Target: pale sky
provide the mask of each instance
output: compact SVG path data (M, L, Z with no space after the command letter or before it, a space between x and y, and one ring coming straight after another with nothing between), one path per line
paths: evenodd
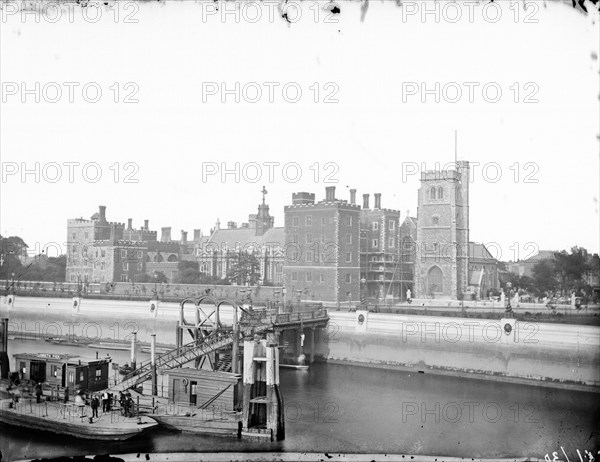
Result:
M503 261L530 256L533 249L567 249L576 244L599 252L599 26L597 10L586 15L565 3L531 2L525 11L522 2L454 3L371 1L362 22L360 2L338 2L342 12L329 18L324 2L297 2L287 9L292 25L280 18L279 2L255 3L240 9L239 16L222 14L240 3L170 1L122 4L88 10L86 21L79 7L67 6L60 16L50 7L38 15L22 15L6 4L0 25L2 98L0 117L2 176L0 200L0 233L20 236L33 248L66 241L66 219L92 216L99 204L106 205L108 220L124 222L131 217L136 228L149 218L152 230L171 225L173 238L199 227L206 234L217 220L243 222L257 209L263 184L276 226L283 226L283 206L291 203L292 191L316 192L318 200L324 198L326 186L336 185L336 196L348 200L348 188L356 188L360 203L364 193L382 193L382 206L416 216L419 170L454 161L454 131L458 130L458 159L474 162L470 201L470 236L473 241L498 244ZM215 166L233 170L239 161L241 177L202 174ZM21 175L23 167L35 171L38 162L40 174ZM425 7L440 14L422 16ZM233 93L221 95L221 83ZM68 163L72 163L73 177L70 183ZM240 101L234 101L237 81ZM325 183L327 174L338 183ZM103 92L93 104L97 88Z

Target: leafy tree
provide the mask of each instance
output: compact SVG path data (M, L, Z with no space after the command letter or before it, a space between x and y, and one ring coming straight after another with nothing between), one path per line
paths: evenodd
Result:
M541 295L549 291L555 291L557 284L555 277L555 270L553 261L549 260L540 260L532 269L534 287L537 295Z
M584 278L585 274L590 270L590 265L588 264L587 253L585 249L576 246L572 248L570 255L565 251L554 253L554 262L555 277L559 284L559 288L567 293L573 289L578 291L586 286Z
M229 283L240 285L256 285L260 280L260 264L255 255L249 253L241 252L238 253L232 266L227 273L225 280Z

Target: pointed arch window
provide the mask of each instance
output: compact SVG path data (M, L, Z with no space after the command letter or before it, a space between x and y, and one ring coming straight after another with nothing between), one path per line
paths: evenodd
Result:
M431 187L430 192L430 198L431 200L435 200L436 198L436 189L435 187Z
M444 195L444 192L442 187L440 187L442 186L438 187L438 191L437 198L439 199L443 199Z
M428 272L428 278L427 276L428 284L428 293L430 294L443 293L443 273L441 269L437 266L432 266Z

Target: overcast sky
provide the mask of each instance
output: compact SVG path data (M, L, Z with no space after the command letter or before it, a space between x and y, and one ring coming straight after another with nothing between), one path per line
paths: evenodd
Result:
M33 248L66 240L66 219L92 216L99 204L106 205L108 220L124 222L133 217L136 228L149 218L152 230L171 225L173 238L199 227L207 234L217 220L243 222L257 209L263 184L276 226L283 226L283 209L295 191L310 191L323 199L326 186L336 185L336 196L347 199L351 187L362 193L382 193L382 206L416 216L419 171L454 161L454 131L458 130L458 159L474 162L470 198L470 240L498 244L502 261L530 256L535 249L564 249L577 245L599 252L599 116L598 11L586 15L567 4L534 2L524 11L522 2L464 3L425 2L433 13L423 16L425 3L371 1L366 12L359 2L338 2L341 12L335 16L323 7L327 2L292 3L285 11L291 23L282 18L278 2L251 4L230 15L236 4L168 1L136 4L125 2L109 9L66 7L59 17L55 8L23 16L7 4L0 24L2 61L0 233L21 236ZM222 167L235 171L238 161L240 175L221 176ZM222 94L222 82L231 93Z

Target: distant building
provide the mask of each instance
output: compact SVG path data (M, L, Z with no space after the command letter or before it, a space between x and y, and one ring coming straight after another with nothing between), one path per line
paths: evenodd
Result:
M526 259L508 263L508 271L512 273L516 274L520 276L533 277L533 267L541 261L546 260L552 260L555 258L554 254L558 251L546 250L539 250L538 253Z
M200 244L196 248L196 257L199 263L199 270L209 276L224 279L235 269L243 254L250 255L258 260L259 270L258 283L279 285L283 284L283 255L284 229L280 227L274 227L274 218L269 213L269 207L264 200L267 192L263 187L263 195L262 202L258 207L258 213L249 215L248 223L243 223L238 227L237 222L229 221L226 228L222 229L218 220L215 227L207 238L201 240Z

